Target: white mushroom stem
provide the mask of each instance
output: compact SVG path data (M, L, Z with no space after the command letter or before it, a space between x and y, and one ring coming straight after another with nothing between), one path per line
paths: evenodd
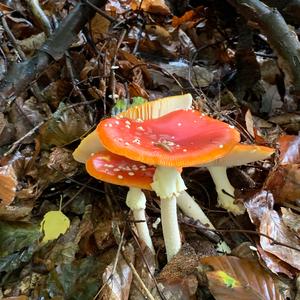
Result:
M244 214L245 210L244 206L240 205L234 203L235 199L234 194L234 188L230 183L228 179L225 166L210 166L208 167L207 167L211 175L216 187L216 189L218 196L218 203L220 207L222 207L230 212L231 212L236 215Z
M204 225L205 225L209 228L215 230L214 226L209 219L205 214L201 208L191 196L185 191L184 191L180 193L180 194L177 198L177 204L178 206L186 216L193 218L194 220L198 220ZM225 253L231 253L231 250L225 241L221 240L218 244L216 249L220 252Z
M181 177L176 168L163 167L159 166L156 169L151 186L152 188L161 199L161 216L163 232L168 261L170 261L174 255L178 253L181 247L181 240L177 216L177 211L176 198L180 193L186 189L184 182Z
M170 261L174 255L178 253L181 247L181 241L180 234L177 217L177 212L176 197L175 196L165 199L161 199L161 217L162 225L164 240L166 248L167 256L167 260Z
M138 235L141 240L145 242L145 243L149 248L152 252L154 254L156 253L155 252L152 241L147 224L145 216L146 200L146 198L144 194L141 189L132 187L130 187L128 193L127 192L126 202L127 206L132 210L136 228L137 228Z

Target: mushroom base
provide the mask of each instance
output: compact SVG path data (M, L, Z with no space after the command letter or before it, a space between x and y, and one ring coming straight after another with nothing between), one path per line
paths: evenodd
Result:
M223 208L232 213L235 215L239 215L244 213L245 211L245 207L241 204L237 204L233 202L235 201L234 194L234 188L230 183L228 179L226 171L226 167L220 166L215 166L211 167L207 167L212 177L216 187L216 189L218 196L218 205Z
M177 198L177 204L184 214L189 217L194 219L195 220L199 220L202 224L207 225L208 228L215 230L214 226L210 221L201 208L191 196L185 191L183 191ZM231 253L231 250L225 241L221 240L217 245L216 248L218 252L227 253Z

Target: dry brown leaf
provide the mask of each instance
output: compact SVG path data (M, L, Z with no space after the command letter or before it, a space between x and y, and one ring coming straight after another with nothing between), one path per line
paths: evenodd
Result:
M166 4L164 0L143 0L141 6L139 1L132 1L131 4L131 8L134 10L140 9L146 12L159 14L166 15L170 14L170 10L168 6Z
M177 27L184 24L185 26L188 21L190 23L188 27L189 28L193 27L201 18L200 14L203 13L203 17L202 18L204 17L204 12L205 8L202 6L200 6L192 10L190 10L184 13L184 15L180 17L174 16L172 20L172 25L173 27Z
M284 113L286 114L281 114L277 116L273 117L270 118L269 121L276 124L281 126L283 129L297 132L300 128L300 114L298 113Z
M69 96L71 91L73 87L69 80L63 79L58 79L58 80L51 82L43 91L43 95L51 107L56 109L61 101Z
M271 209L273 208L274 202L273 194L267 191L263 190L256 194L246 202L245 201L245 206L249 215L251 222L257 226L259 227L262 216Z
M2 146L8 144L14 140L15 140L15 126L7 121L3 113L0 113L0 146Z
M11 206L13 205L5 206L1 206L0 204L0 219L3 221L27 221L27 223L30 219L30 213L32 210L34 205L33 201L26 201L26 206L22 206L25 204L19 204L19 206Z
M102 38L103 38L103 34L107 33L109 29L109 27L111 23L108 19L104 17L97 13L91 21L91 25L90 26L93 37L95 43Z
M290 229L297 234L300 239L300 215L295 213L290 209L287 209L283 207L281 207L282 219L285 225Z
M50 113L50 110L47 104L39 103L38 100L33 97L25 100L19 96L15 101L11 107L9 114L10 121L14 124L16 131L16 137L17 139L21 138L29 132L33 127L37 125L44 120L48 113ZM24 143L32 143L34 136L29 136L29 137L22 141Z
M134 97L138 97L138 96L142 97L146 99L149 99L149 95L146 90L137 84L133 82L128 85L129 94L131 98Z
M151 250L143 243L142 242L138 248L135 263L135 268L140 277L147 288L150 292L155 286L155 284L153 276L156 267L155 258ZM139 287L139 284L134 276L132 286L130 290L130 300L138 300L146 298ZM145 263L145 261L147 263L147 267Z
M266 182L266 188L272 192L277 203L286 202L292 202L297 201L300 197L300 164L288 164L280 166L270 174Z
M61 101L57 110L53 115L53 118L48 121L40 130L40 136L44 147L49 147L52 145L58 146L62 146L72 142L77 139L90 129L89 119L88 115L90 115L84 111L84 107L81 106L69 108Z
M272 272L276 274L280 274L279 273L287 275L289 278L293 278L297 272L296 273L296 269L292 268L291 266L284 262L274 255L270 253L265 251L258 245L256 247L261 260L263 261L268 268Z
M245 120L246 128L249 134L254 138L257 143L265 143L266 141L262 136L261 131L260 133L259 128L257 125L253 116L252 115L250 110L247 110L246 114L245 115Z
M6 166L0 167L0 205L7 205L11 204L15 197L16 193L17 182L17 178L13 168L10 164Z
M208 265L213 269L206 272L209 283L209 288L216 300L230 300L234 299L245 300L282 300L284 299L276 288L273 278L256 262L245 259L241 259L230 256L216 256L214 257L208 257L200 259L202 264Z
M278 141L280 149L279 148L280 152L279 162L281 165L288 164L296 164L300 163L300 136L288 135L284 135L280 137Z
M24 295L19 295L21 296L17 296L7 297L3 298L3 300L28 300L29 298L28 297Z
M272 192L277 202L292 202L298 200L300 196L300 137L296 136L289 135L285 135L280 137L278 141L279 145L280 154L279 161L279 166L275 170L271 172L266 182L266 188Z
M278 242L288 246L293 247L299 249L299 250L288 248L288 247L276 244L271 240L264 236L260 235L260 244L262 249L278 257L285 262L297 269L300 270L300 241L295 235L283 222L278 213L274 210L269 210L264 213L261 220L261 223L259 228L259 232L272 238Z
M114 261L108 265L102 276L103 282L105 284L101 294L98 299L107 300L118 300L122 299L127 300L129 296L129 293L133 275L131 270L126 261L121 254L115 259L118 259L118 264L117 262L116 270L114 270L114 266L115 262ZM128 259L133 263L135 255L133 247L131 244L127 244L125 252Z

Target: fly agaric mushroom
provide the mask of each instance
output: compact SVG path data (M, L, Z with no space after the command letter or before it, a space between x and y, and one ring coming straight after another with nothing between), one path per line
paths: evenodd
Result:
M109 151L149 165L155 165L157 166L153 179L152 188L161 199L161 214L164 238L167 252L168 261L179 251L181 244L179 229L177 220L176 201L176 196L186 189L185 185L176 167L184 167L207 163L222 157L228 153L240 140L240 135L232 126L204 115L197 111L189 110L178 110L156 119L146 120L131 120L127 118L120 118L116 117L103 120L98 124L97 131L103 144Z
M86 161L86 167L87 171L91 176L101 180L102 181L129 187L129 192L127 193L126 204L132 210L134 219L135 220L139 238L144 241L147 246L149 247L153 254L155 253L154 249L147 225L145 215L146 198L141 189L151 190L151 184L155 169L155 168L112 153L106 150L105 150L89 156L91 157Z
M245 210L243 205L234 203L234 187L230 183L228 179L226 171L227 167L232 167L246 164L260 160L264 160L273 154L275 150L272 148L257 145L237 144L228 154L209 163L201 164L196 165L199 167L207 167L212 177L215 184L218 197L218 202L220 206L231 212L236 215L243 214Z
M192 96L189 94L184 94L186 95L172 96L163 98L148 102L132 107L125 111L119 114L118 117L123 117L136 120L143 120L154 119L162 116L170 112L175 111L181 109L190 109L192 105ZM73 156L76 161L83 163L87 160L92 153L96 153L105 149L100 140L95 130L84 138L76 149L73 153Z

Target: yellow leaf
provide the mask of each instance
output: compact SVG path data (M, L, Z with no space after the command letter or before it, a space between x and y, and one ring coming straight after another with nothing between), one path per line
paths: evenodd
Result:
M70 220L60 211L50 211L44 215L44 217L41 223L41 230L44 234L44 239L43 237L42 243L43 243L56 239L61 235L59 234L64 234L70 226Z

